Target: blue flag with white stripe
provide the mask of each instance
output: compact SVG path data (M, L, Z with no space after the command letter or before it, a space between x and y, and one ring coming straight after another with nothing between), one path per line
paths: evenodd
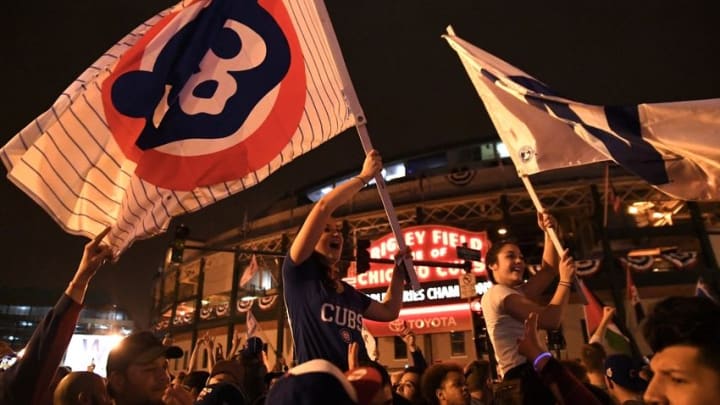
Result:
M458 54L485 106L520 175L529 175L544 171L605 161L613 161L640 177L661 191L675 198L686 200L720 200L720 99L644 104L629 106L599 106L580 103L560 96L546 85L528 74L459 38L449 28L449 34L444 37Z

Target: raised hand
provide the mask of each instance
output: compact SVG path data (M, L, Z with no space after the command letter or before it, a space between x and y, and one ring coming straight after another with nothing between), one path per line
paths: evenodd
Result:
M382 169L382 159L378 151L374 149L367 153L365 158L361 172L359 176L363 181L368 182L374 178Z
M557 222L556 218L552 215L546 212L537 212L537 223L541 230L546 231L550 228L553 228L557 230Z
M100 241L109 233L110 229L109 227L105 229L92 240L85 245L83 255L73 278L65 291L66 295L79 304L83 303L86 291L90 281L97 271L103 264L112 259L113 255L111 248Z
M561 258L559 268L559 274L561 282L571 282L575 274L576 270L576 265L572 256L570 256L568 249L565 249Z
M110 247L101 242L110 231L111 227L107 227L92 240L85 245L83 255L76 273L76 277L85 277L89 280L96 273L100 266L101 266L113 258L113 253Z
M518 340L518 352L522 355L526 357L529 361L533 361L540 353L544 352L543 346L540 341L537 331L539 317L538 313L532 312L525 321L524 326L524 334L522 338Z
M348 346L348 370L352 370L359 367L359 363L358 352L359 346L357 342L351 342Z

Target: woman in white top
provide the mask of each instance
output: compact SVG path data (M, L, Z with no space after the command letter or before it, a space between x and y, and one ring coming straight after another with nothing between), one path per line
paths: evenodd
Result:
M495 242L487 254L485 260L488 272L488 277L494 285L483 295L481 303L489 337L494 349L499 371L504 380L521 378L526 403L545 404L541 399L543 394L550 394L537 378L532 366L533 359L527 359L518 353L517 342L524 334L524 322L530 313L535 312L539 314L539 327L546 329L556 329L560 326L565 308L568 302L572 277L575 271L575 263L566 250L560 260L547 233L547 228L556 227L556 221L550 214L538 213L538 225L546 233L542 269L526 282L524 277L527 266L522 253L517 245L510 241ZM542 305L542 294L559 273L560 281L548 305ZM550 395L546 402L555 403Z

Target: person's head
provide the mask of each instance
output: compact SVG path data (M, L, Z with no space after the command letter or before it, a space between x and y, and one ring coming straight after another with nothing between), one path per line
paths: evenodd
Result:
M314 359L291 368L286 375L278 379L268 392L266 398L266 404L281 405L313 405L321 403L344 405L356 405L358 399L356 391L347 378L336 366L326 360L320 359Z
M112 403L107 393L106 387L103 378L98 375L91 372L83 371L81 372L72 372L64 376L60 381L54 391L53 398L53 404L58 405L111 405Z
M265 391L267 392L273 385L277 380L285 375L284 371L280 372L268 372L265 376L264 380L265 386Z
M567 370L579 381L585 383L589 383L589 379L587 374L587 370L579 361L575 360L571 360L561 360L560 362L563 367Z
M486 254L485 261L488 277L492 283L510 286L515 286L523 283L526 265L523 255L518 245L513 240L502 240L494 243Z
M475 360L466 366L465 374L466 380L471 396L475 397L482 398L487 391L488 387L487 383L489 376L489 363L485 360Z
M604 362L606 357L606 353L601 343L594 342L592 343L583 345L581 349L581 359L582 365L586 368L588 373L604 373Z
M262 358L247 348L240 352L242 354L231 360L223 360L216 363L212 370L208 385L223 382L230 382L238 386L247 397L249 401L253 402L266 392L265 378L267 373L267 369ZM262 346L262 341L258 340Z
M165 346L158 338L148 331L140 331L127 336L114 348L109 353L107 362L108 392L113 399L119 404L150 403L161 403L162 396L170 382L167 359L182 357L183 353L182 349L176 346Z
M229 404L238 405L242 405L251 404L238 386L229 382L220 382L222 383L210 384L203 388L198 395L194 404L197 405L225 405Z
M333 218L329 218L314 248L315 252L319 253L330 267L335 267L341 256L343 245L342 225Z
M208 371L202 370L194 370L185 375L182 379L182 384L185 388L189 390L194 397L197 397L200 392L205 386L208 379L210 375Z
M345 375L357 393L357 402L361 405L392 405L393 401L393 396L390 377L386 369L378 363L373 361L365 361L362 366L347 371Z
M644 397L647 402L666 404L699 404L720 403L720 342L720 306L705 297L669 297L658 303L649 315L643 328L643 334L654 353L650 363L653 375Z
M431 366L426 370L421 379L421 388L426 401L431 405L466 405L470 404L471 399L469 390L464 377L463 370L459 365L451 363L439 363Z
M245 376L245 372L239 359L237 360L223 360L216 362L210 373L207 385L211 385L224 382L228 382L238 386L242 386Z
M605 382L609 392L613 396L622 403L625 398L641 396L647 387L647 381L640 377L641 364L625 354L615 354L607 357L604 364L605 370Z
M408 367L401 372L399 379L396 385L396 392L413 403L417 402L422 396L422 392L420 386L421 375L418 369L414 367Z
M267 351L267 343L264 343L262 339L253 335L252 337L248 338L243 349L240 352L241 356L248 357L257 357L262 359L263 353Z

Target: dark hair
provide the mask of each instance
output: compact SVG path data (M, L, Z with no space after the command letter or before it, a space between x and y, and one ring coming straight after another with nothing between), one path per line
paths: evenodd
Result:
M263 361L257 356L245 357L247 356L239 356L237 361L243 369L243 379L240 383L242 392L245 394L251 403L265 393L265 377L268 371Z
M485 257L486 273L490 281L494 284L496 284L492 270L488 267L498 262L498 255L500 251L504 246L509 245L517 245L517 241L513 239L502 239L497 241L493 242Z
M369 367L373 368L379 372L381 376L381 381L383 386L391 386L391 379L389 374L387 370L384 366L377 362L372 360L362 360L359 362L359 366L364 367Z
M560 364L567 370L579 381L583 383L589 383L589 378L587 375L587 371L586 367L582 365L579 361L575 360L560 360Z
M200 393L204 387L210 375L209 371L201 370L193 370L183 377L182 381L182 385L194 389L196 393Z
M422 374L421 370L417 367L413 366L407 366L402 370L400 374L400 378L406 374L410 373L414 373L419 375L420 377Z
M311 255L310 259L316 261L317 265L320 270L320 280L324 287L329 291L335 291L336 287L335 283L330 277L330 268L325 257L320 253L314 250Z
M581 357L583 365L586 367L588 372L597 372L604 373L605 369L604 362L607 355L602 344L595 342L593 343L583 345L581 349Z
M643 334L653 351L657 353L668 347L676 345L685 345L695 347L699 350L698 360L720 374L720 320L720 306L709 299L704 297L669 297L657 303L643 327Z
M466 366L465 378L470 391L484 391L487 387L487 381L489 377L489 362L486 360L474 360Z
M439 402L435 393L441 386L447 375L451 372L457 372L463 375L463 370L459 365L452 363L440 363L430 366L424 373L421 380L422 393L429 405L438 405Z

